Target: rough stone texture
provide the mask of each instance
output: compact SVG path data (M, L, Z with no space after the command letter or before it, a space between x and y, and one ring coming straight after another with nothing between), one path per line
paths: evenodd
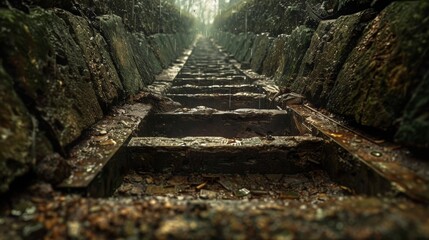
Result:
M212 36L216 39L217 43L221 45L227 52L233 54L235 59L243 63L248 63L249 65L253 54L253 47L256 42L256 36L253 32L248 32L247 35L245 33L241 33L238 35L228 32L223 32L219 31Z
M341 70L328 102L328 109L334 112L354 119L357 123L367 126L375 127L384 130L394 128L397 121L401 116L404 108L418 82L422 79L427 68L428 58L429 18L427 14L429 10L429 3L424 1L416 2L396 2L390 5L377 16L366 29L363 36L356 47L352 52Z
M30 116L25 106L13 89L13 82L11 78L4 70L2 65L0 63L0 194L8 190L8 186L15 177L21 175L27 171L32 161L31 151L32 141L31 137L32 123Z
M274 78L279 85L283 85L288 86L293 82L298 74L299 68L306 51L310 44L312 36L314 31L311 29L304 26L300 26L295 29L290 36L288 41L285 45L284 51L279 61L280 61L279 66L277 70Z
M154 52L162 67L164 68L169 65L169 62L168 57L165 51L163 51L163 49L162 42L158 39L161 37L154 35L151 36L150 35L148 39L150 43L150 44L153 48Z
M68 148L81 136L82 132L90 127L103 116L103 111L108 112L112 106L142 87L140 73L134 62L144 61L147 69L154 69L158 74L162 69L152 50L152 55L142 54L140 46L147 44L143 35L156 31L158 18L144 13L153 12L153 6L158 6L156 0L139 1L134 14L151 21L143 22L126 20L127 30L118 16L102 17L97 23L96 16L106 13L111 14L116 2L81 0L70 1L10 0L0 2L0 69L0 146L0 193L6 192L10 184L15 178L32 170L36 173L44 164L55 167L62 166L62 161L42 160L55 151L66 154ZM171 33L168 39L168 51L173 51L176 56L193 38L187 36L191 22L189 16L181 15L170 6L163 6L163 31ZM134 33L142 37L129 40L129 30L140 29L146 33ZM120 2L123 6L132 7L131 0ZM124 72L129 84L124 86L121 79ZM100 29L109 41L109 46L99 31ZM175 37L178 43L176 50L172 44ZM144 79L150 82L153 72L149 77Z
M253 45L252 50L251 66L252 70L253 70L258 73L262 73L262 69L263 63L267 55L267 53L273 41L273 38L269 37L268 34L263 34L256 36L256 39Z
M244 44L246 38L244 33L240 33L239 35L235 36L234 36L233 40L229 43L229 47L228 51L235 57L236 57L238 51L243 48L243 44Z
M397 141L416 148L429 148L429 81L429 72L428 72L413 94L405 109L403 120L398 131L395 136Z
M142 50L143 52L144 60L147 65L151 71L155 74L159 74L162 70L162 68L161 64L157 58L152 47L144 34L140 32L141 33L133 33L135 42L136 43L132 45L134 46L138 46L141 52Z
M361 35L364 27L362 22L369 21L371 14L365 12L361 12L356 14L347 16L343 16L335 20L321 21L315 33L312 38L311 43L303 59L298 76L292 87L298 92L303 94L314 104L318 106L322 106L326 104L328 98L337 76L342 66Z
M65 11L60 10L56 13L66 21L72 30L74 38L82 50L83 55L90 71L92 82L92 86L96 93L100 105L105 112L124 95L122 84L109 53L107 51L107 44L102 36L91 28L88 22L85 18L79 17Z
M315 137L293 136L295 137L277 136L273 140L267 141L259 136L255 137L236 139L240 142L240 146L235 146L230 143L228 138L218 137L193 137L174 138L156 137L140 137L131 139L128 146L133 161L140 162L145 170L150 171L162 172L170 167L173 173L189 173L196 172L219 173L280 173L293 174L310 170L315 169L316 165L312 160L311 153L318 152L320 155L315 158L326 158L326 150L327 148L323 139Z
M102 116L102 112L90 82L89 71L82 56L81 50L69 33L67 25L51 11L35 10L32 15L28 16L14 10L1 10L0 19L2 28L0 35L3 43L0 47L1 55L4 59L4 66L15 82L16 87L27 106L40 114L39 118L43 120L55 144L59 147L64 147L79 137L82 131L87 128Z
M47 82L48 88L57 83L57 92L50 92L49 100L53 106L49 105L45 107L46 114L45 118L50 124L61 146L64 147L78 138L83 131L102 117L102 111L97 99L95 92L90 83L90 73L79 46L73 39L68 27L65 22L61 19L52 11L36 11L32 19L38 27L42 27L47 29L49 38L49 43L52 47L55 58L55 63L53 71L52 80L56 83ZM51 87L50 91L56 91ZM41 102L37 100L37 105ZM47 76L45 74L42 79Z
M237 61L248 62L250 61L250 54L251 48L253 44L254 40L256 36L254 33L247 33L247 37L243 43L242 48L237 51L236 56ZM246 58L246 56L249 56L249 58Z
M145 86L146 86L152 83L155 79L155 74L153 70L151 69L148 61L149 57L149 46L147 42L142 41L142 39L139 40L135 35L131 34L129 36L131 48L133 52L133 56L135 63L136 66L139 72Z
M172 47L170 39L170 36L163 34L156 34L149 37L149 41L152 46L153 46L155 54L158 58L161 63L163 68L165 68L169 66L176 57L176 53L174 53L174 46Z
M113 15L106 15L98 18L102 33L107 42L109 46L109 50L121 78L124 89L127 94L134 94L138 92L143 86L142 76L140 74L134 60L133 54L133 50L131 46L129 34L125 29L125 28L120 17Z
M273 42L272 47L268 49L268 53L265 60L263 64L263 68L262 73L263 74L267 76L273 76L279 66L279 60L282 54L289 37L288 35L280 35L279 37L275 38Z

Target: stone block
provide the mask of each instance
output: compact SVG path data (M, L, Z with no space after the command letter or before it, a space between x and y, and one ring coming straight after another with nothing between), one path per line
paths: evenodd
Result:
M302 61L298 77L292 86L294 90L305 95L315 106L322 106L326 105L327 100L335 83L338 74L342 66L362 34L365 22L370 21L373 15L368 12L361 12L353 15L343 16L335 20L329 20L320 22L318 27L312 38L311 43Z
M241 48L237 51L236 56L236 58L238 61L250 63L250 54L254 40L256 36L254 33L252 33L248 32L245 40Z
M271 48L268 49L268 53L263 63L262 75L263 74L267 76L273 76L278 68L280 63L280 59L283 53L283 51L287 42L289 38L289 35L281 35L274 39L274 40Z
M136 42L133 46L138 48L140 53L143 60L149 68L153 73L154 74L158 74L162 71L162 67L154 52L153 48L149 43L146 36L142 33L141 32L139 33L133 33L134 38Z
M107 49L108 47L106 42L102 36L90 26L88 21L84 18L76 16L66 11L59 10L57 13L70 27L74 38L80 47L91 74L92 86L97 96L100 105L106 113L113 104L117 102L120 98L124 97L124 90L120 79L112 59Z
M286 44L282 55L280 58L279 66L275 74L274 78L276 82L280 85L286 86L290 86L293 82L298 74L300 65L305 54L310 44L311 40L314 30L311 29L305 26L300 26L293 30Z
M20 12L12 10L1 10L0 17L2 28L0 35L2 43L0 47L5 67L14 81L15 85L28 108L37 113L39 118L43 120L54 144L58 147L63 148L78 138L83 131L102 117L102 112L91 84L91 77L81 50L70 34L69 29L65 22L52 11L34 10L31 15L26 15Z
M162 67L165 68L169 66L173 61L175 58L175 53L170 41L169 36L165 34L156 34L149 37L149 41L154 50L155 54L158 58L161 63Z
M428 67L429 56L428 58L429 20L429 3L422 1L415 2L394 2L386 8L367 26L362 37L348 58L339 74L328 101L328 109L334 112L350 118L362 125L373 127L386 131L395 129L398 121L402 116L405 107L416 86L421 82Z
M134 59L134 53L131 45L130 36L126 30L121 18L114 15L105 15L97 18L100 24L101 32L108 44L110 53L115 64L127 95L136 93L143 88L143 80Z
M273 41L273 38L269 37L268 34L259 34L261 35L257 35L254 43L252 47L252 51L251 56L252 54L251 61L250 60L252 70L258 73L262 73L262 67L263 62L265 59Z

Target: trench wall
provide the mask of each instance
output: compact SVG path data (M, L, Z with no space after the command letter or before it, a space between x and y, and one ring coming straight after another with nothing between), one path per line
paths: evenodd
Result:
M364 127L370 132L386 134L395 141L409 147L413 150L426 151L429 147L429 24L429 1L389 1L339 0L325 1L324 6L316 1L280 0L251 0L230 9L215 20L212 33L213 38L238 60L251 67L254 71L272 78L282 87L302 94L315 106L326 109L342 117L351 123Z
M192 41L194 37L192 32L193 18L182 14L170 5L163 5L160 12L158 1L151 0L103 1L82 0L66 1L30 1L0 0L0 177L0 193L7 191L12 181L17 177L34 171L40 161L56 152L66 158L69 149L85 131L110 111L112 107L125 101L154 81L155 76L172 63ZM60 163L52 161L52 165Z

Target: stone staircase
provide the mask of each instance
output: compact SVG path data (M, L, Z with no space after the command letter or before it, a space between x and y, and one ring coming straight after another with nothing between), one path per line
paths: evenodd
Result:
M197 44L192 54L173 82L172 87L165 95L182 104L182 108L170 112L156 113L149 116L139 133L140 137L132 138L128 145L132 162L141 163L145 170L175 174L212 173L223 174L294 174L317 169L320 162L316 158L325 158L327 153L325 140L319 137L291 135L293 131L290 126L291 115L285 110L272 109L274 105L268 98L260 85L254 83L256 79L251 79L232 64L231 59L208 40L201 40Z
M256 75L240 70L239 64L208 39L200 38L184 66L158 77L151 89L161 92L183 105L170 111L154 111L149 104L138 102L124 105L95 127L92 135L73 151L74 172L70 178L59 186L63 191L56 191L43 184L33 186L4 206L10 213L6 218L0 217L0 229L5 239L198 239L424 239L429 236L428 208L425 204L429 198L427 181L415 165L404 166L405 157L392 146L359 134L306 105L285 106L283 102L273 101L268 85L261 82ZM123 168L129 172L121 180ZM112 196L102 199L111 192L115 190Z
M353 238L410 236L409 229L403 229L402 224L409 226L414 225L411 235L422 236L423 220L420 215L407 215L407 211L426 210L419 205L402 197L398 190L390 186L395 184L371 167L355 162L353 152L344 152L341 145L325 135L330 135L324 129L305 125L306 119L316 123L318 119L314 116L305 117L306 112L299 107L284 110L268 98L268 94L258 80L241 71L234 60L208 39L200 39L188 60L175 79L165 95L182 104L182 108L167 112L156 113L147 117L137 137L132 138L128 144L129 157L134 166L114 195L119 198L132 197L139 199L150 199L157 204L168 204L173 210L184 205L203 209L170 215L176 225L163 232L162 228L170 225L169 220L161 220L159 229L154 231L157 237L178 237L183 235L187 238L259 238L263 239ZM339 137L341 130L336 129L332 137ZM425 189L417 193L425 196ZM405 209L396 208L402 203ZM408 190L403 191L408 195L412 195ZM227 216L222 224L223 215ZM255 224L257 230L251 228ZM355 140L364 145L361 140ZM194 228L188 226L193 223Z

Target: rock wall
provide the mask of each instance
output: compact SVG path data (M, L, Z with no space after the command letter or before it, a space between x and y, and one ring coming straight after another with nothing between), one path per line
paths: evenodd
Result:
M234 9L217 18L214 24L213 37L242 63L249 63L254 71L273 78L278 84L304 95L314 105L328 110L353 123L384 133L393 140L412 148L421 150L429 148L428 80L429 58L429 1L395 1L331 0L321 4L316 1L307 1L285 0L281 1L253 0L239 5ZM261 39L272 39L270 47ZM300 14L291 20L292 10ZM247 15L248 33L243 27Z
M83 132L104 116L113 106L122 102L154 81L154 76L170 65L193 40L193 35L191 31L192 21L190 17L182 15L170 5L164 5L160 17L152 11L159 8L156 1L93 1L87 0L65 1L10 1L0 1L0 171L0 193L7 191L11 182L17 177L36 169L38 164L58 152L66 157L67 151L79 138Z

